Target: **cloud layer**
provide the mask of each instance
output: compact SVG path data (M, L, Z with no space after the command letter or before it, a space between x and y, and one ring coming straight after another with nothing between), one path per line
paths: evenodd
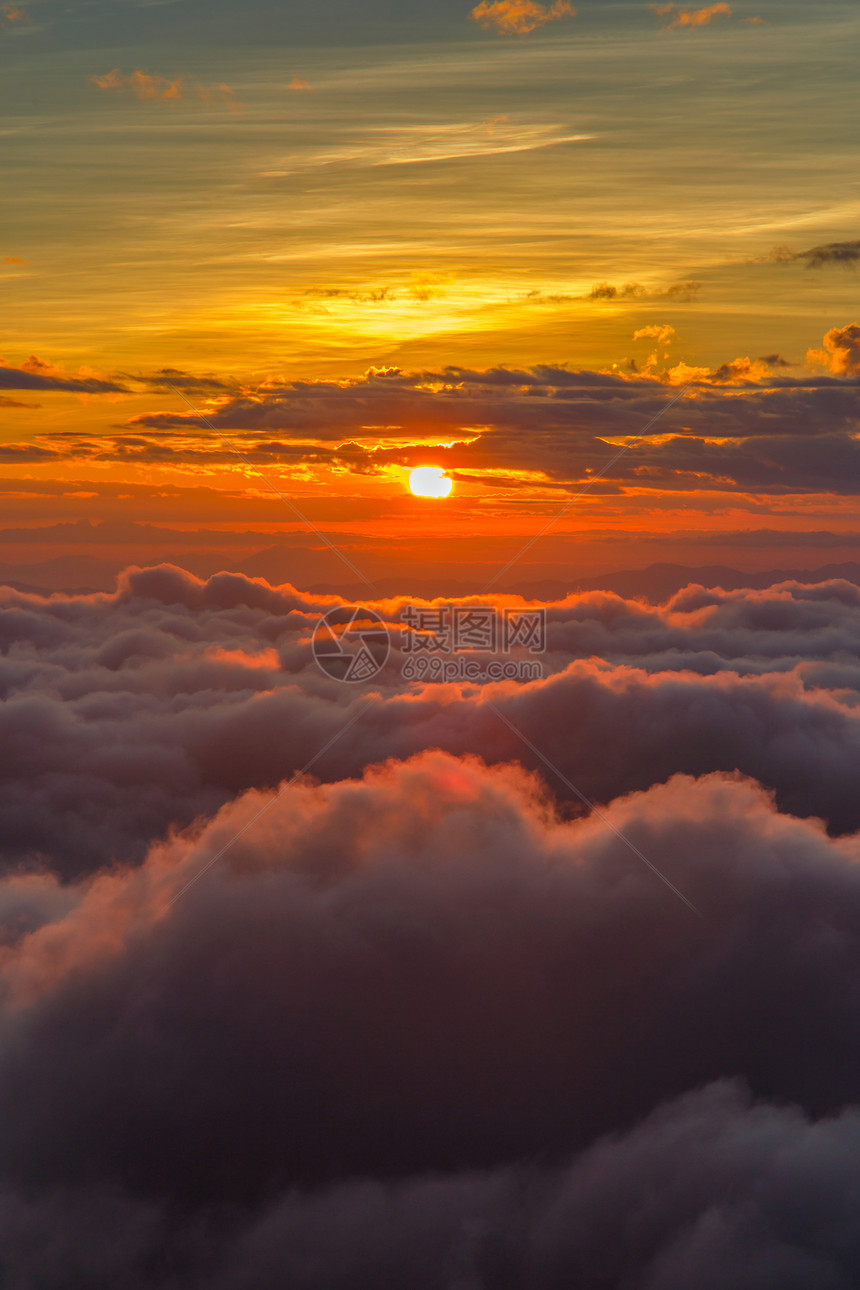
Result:
M550 487L578 492L595 484L619 494L644 492L768 496L816 494L832 499L855 495L860 487L858 378L860 371L860 325L851 322L828 330L819 349L808 350L806 374L793 373L794 364L777 353L757 357L739 356L712 369L679 361L661 369L659 352L629 359L626 371L576 370L561 366L410 371L371 368L361 377L299 381L272 379L255 389L167 370L145 376L106 378L86 370L75 376L33 356L20 368L0 367L0 388L120 394L187 391L201 410L147 411L102 434L60 429L2 447L2 457L9 462L117 463L127 466L222 468L240 459L256 467L306 466L313 471L365 476L428 463L427 456L463 482L534 490ZM633 341L676 342L675 328L662 322L635 329ZM421 298L436 291L433 275L416 276L410 291ZM611 459L611 475L601 477Z
M610 488L758 494L857 493L859 476L856 323L829 330L822 350L810 351L810 360L831 370L828 374L787 375L788 362L777 354L759 358L740 357L713 370L678 363L665 370L631 361L631 373L584 371L545 366L527 370L450 368L440 371L371 370L359 379L274 383L261 390L225 394L203 413L155 411L138 416L114 433L97 438L70 431L43 436L36 445L9 445L6 452L48 454L85 461L208 466L233 462L238 452L255 465L305 464L374 475L396 466L426 464L427 442L434 442L434 461L470 480L523 476L578 490L616 454L620 438L629 448L612 466ZM637 337L668 341L671 329L664 325L640 329ZM683 385L688 387L680 399L668 406ZM15 388L42 388L24 382Z
M108 873L63 893L49 877L3 882L10 938L2 960L0 1087L17 1114L0 1129L4 1221L18 1274L50 1287L106 1285L123 1258L142 1287L180 1284L192 1274L208 1286L280 1285L436 1284L444 1268L487 1285L555 1286L575 1279L666 1288L690 1284L803 1287L857 1271L857 1244L848 1239L859 1129L853 1111L818 1126L807 1122L857 1099L858 960L853 929L860 907L857 838L834 843L817 824L778 815L766 794L735 777L681 778L612 806L611 821L649 850L698 901L700 918L678 903L598 820L563 822L544 793L519 770L431 752L339 784L293 788L173 907L168 898L260 808L256 792L223 809L211 824L153 849L142 869ZM689 1091L730 1077L797 1109L752 1106L734 1085Z
M410 686L400 677L401 647L371 685L357 690L326 678L311 659L310 634L328 600L226 573L204 582L172 566L126 571L115 594L43 597L3 592L0 806L5 866L0 876L0 1096L16 1113L0 1123L0 1225L7 1280L54 1290L145 1290L413 1286L558 1287L571 1284L658 1290L846 1287L860 1274L853 1210L857 1183L860 866L859 589L842 581L729 592L690 586L659 607L594 592L548 606L546 679L527 684ZM499 712L602 809L593 815L499 717ZM328 743L310 777L284 783ZM696 914L640 858L644 855L698 910ZM394 630L402 602L377 604Z
M94 870L114 859L140 859L148 842L215 809L244 788L276 784L296 771L338 732L361 702L366 709L359 725L340 738L314 772L326 778L357 774L370 762L438 746L458 755L472 750L492 762L514 757L536 765L484 701L488 696L589 798L601 802L681 773L740 770L775 790L785 809L823 817L838 831L860 826L854 783L860 770L860 722L857 711L860 592L852 584L836 582L727 593L690 588L658 610L602 592L575 597L549 609L545 680L485 690L449 684L411 688L400 676L401 654L396 647L388 667L365 693L326 678L313 661L309 639L321 611L334 603L235 575L221 574L205 582L168 566L127 573L116 595L46 599L7 591L3 618L0 807L5 856L10 863L45 855L66 874ZM402 601L378 604L398 644Z

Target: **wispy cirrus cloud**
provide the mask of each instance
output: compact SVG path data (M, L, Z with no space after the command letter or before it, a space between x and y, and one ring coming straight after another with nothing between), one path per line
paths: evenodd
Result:
M323 149L302 160L290 158L282 167L264 172L268 176L283 177L299 171L341 164L365 166L392 166L444 161L509 153L528 152L567 143L591 141L596 135L566 132L561 125L549 123L522 123L499 117L492 120L490 129L485 121L458 121L429 126L425 125L381 126L361 130L354 141L350 139L332 149Z
M567 17L575 17L577 10L566 0L556 0L548 6L538 3L534 0L482 0L471 12L471 18L485 28L493 28L502 34L525 35L548 23Z

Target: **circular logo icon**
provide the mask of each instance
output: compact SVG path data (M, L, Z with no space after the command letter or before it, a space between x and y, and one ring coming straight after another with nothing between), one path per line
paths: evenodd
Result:
M312 646L315 659L323 672L334 679L349 682L367 681L376 676L386 663L390 650L389 633L380 615L371 609L353 605L334 608L321 618L314 631Z

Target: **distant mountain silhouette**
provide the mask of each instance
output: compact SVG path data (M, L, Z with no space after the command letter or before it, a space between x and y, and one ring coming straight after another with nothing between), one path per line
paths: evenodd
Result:
M666 563L657 563L640 570L625 570L579 579L571 587L571 591L609 590L625 598L644 598L654 603L660 603L691 583L730 591L743 588L762 589L781 582L794 580L810 584L841 578L860 586L860 562L846 562L839 564L831 564L815 569L780 569L761 572L742 571L724 566L688 566ZM528 584L531 594L542 595L539 583Z
M0 564L0 584L12 586L19 590L31 592L58 591L73 592L114 591L116 583L116 576L122 565L115 561L108 561L87 555L72 554L34 563L14 565L10 564Z
M838 577L860 586L860 562L847 562L810 569L778 569L762 572L747 572L722 565L694 566L659 562L640 569L627 569L586 576L571 575L568 579L524 580L493 588L535 600L556 601L576 592L609 591L628 599L641 599L660 604L690 583L728 590L765 588L783 581L796 580L810 585ZM76 593L115 590L116 576L123 564L86 555L68 555L32 564L0 564L0 583L28 592L61 591ZM367 584L310 580L318 569L306 563L307 552L272 546L232 566L231 570L278 585L288 582L312 594L338 595L360 604L374 597ZM484 595L484 577L471 579L402 574L374 579L373 585L379 596L408 596L425 599ZM202 565L201 559L189 562L178 556L172 561L186 568L191 563ZM330 560L331 553L320 553ZM213 572L217 562L210 562Z
M307 588L309 583L336 580L344 573L349 577L349 571L336 552L325 548L299 545L278 544L260 550L230 566L230 570L254 578L262 578L274 585L278 585L288 582L299 588ZM365 600L369 593L365 585Z
M688 566L664 563L653 564L643 569L621 570L585 577L573 577L567 581L555 579L531 580L504 586L503 590L532 600L557 601L572 593L592 591L610 591L626 599L643 599L653 603L661 603L688 585L695 584L731 591L743 588L763 589L780 582L796 580L810 585L834 579L843 579L860 586L860 562L825 565L817 569L780 569L763 572L747 572L723 566ZM481 588L472 583L422 578L411 581L403 577L375 579L374 585L383 596L410 595L418 598L455 597L481 594ZM361 584L316 584L304 589L314 594L334 594L360 602L368 597L368 588Z

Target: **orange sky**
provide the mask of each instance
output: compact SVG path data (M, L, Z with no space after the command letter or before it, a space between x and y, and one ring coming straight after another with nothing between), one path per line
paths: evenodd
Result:
M7 172L13 181L0 270L6 305L0 327L0 494L4 502L0 563L17 566L87 555L109 570L128 560L183 559L201 571L244 562L277 543L290 551L271 566L306 580L340 576L317 529L380 575L430 571L479 579L561 511L549 534L523 558L522 577L560 577L659 560L758 567L811 566L855 556L860 332L855 332L858 204L849 157L857 129L851 45L860 19L851 4L714 6L695 11L638 4L439 6L432 31L416 8L370 5L366 31L344 22L282 29L277 12L251 4L241 31L223 14L202 45L168 6L157 29L142 10L67 13L47 1L4 25ZM419 463L445 467L455 484L444 503L408 496L408 470Z

